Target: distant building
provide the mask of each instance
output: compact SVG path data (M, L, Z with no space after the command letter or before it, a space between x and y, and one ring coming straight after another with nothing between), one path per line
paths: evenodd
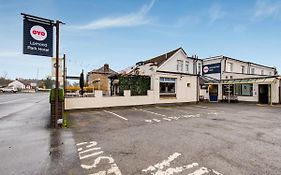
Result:
M109 81L108 77L112 75L116 74L118 73L111 69L110 69L108 64L104 64L104 66L98 69L95 69L87 73L87 82L89 87L93 87L96 90L102 90L104 95L108 95L110 91L110 88Z
M18 80L16 80L12 81L12 82L8 84L8 86L12 86L16 88L17 89L22 90L20 89L25 89L26 87L26 85Z

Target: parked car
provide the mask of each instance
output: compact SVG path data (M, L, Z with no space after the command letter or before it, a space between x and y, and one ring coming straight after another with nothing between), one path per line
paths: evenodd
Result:
M18 92L18 89L12 86L7 86L9 87L0 88L0 91L4 93L7 92L15 93Z

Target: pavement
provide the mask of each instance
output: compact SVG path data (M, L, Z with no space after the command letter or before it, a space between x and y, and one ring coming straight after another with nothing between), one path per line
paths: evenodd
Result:
M50 106L48 100L48 93L19 93L15 94L1 94L0 99L0 174L7 175L16 175L20 174L29 175L39 175L71 174L75 175L83 174L82 168L80 167L77 153L71 131L67 129L59 130L54 130L49 128L50 118Z
M252 104L245 104L241 103L235 104L209 103L208 104L149 106L121 108L113 108L94 110L73 111L68 114L71 129L81 165L85 174L90 174L101 175L105 174L128 175L169 175L173 174L186 175L218 175L222 174L237 175L262 175L267 174L276 175L280 175L281 169L281 114L281 108L268 106L259 106Z

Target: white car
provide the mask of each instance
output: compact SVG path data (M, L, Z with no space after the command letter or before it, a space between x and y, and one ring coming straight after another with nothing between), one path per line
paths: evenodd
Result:
M18 91L15 87L11 86L9 86L7 87L1 88L0 91L4 93L7 92L16 93Z

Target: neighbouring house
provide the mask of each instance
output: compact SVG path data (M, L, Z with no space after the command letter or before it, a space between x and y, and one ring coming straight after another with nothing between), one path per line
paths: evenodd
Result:
M280 103L281 101L280 79L278 79L277 72L276 68L250 62L240 60L224 56L216 56L200 60L203 66L202 71L200 95L205 97L214 102L219 101L246 101L262 103L268 104L271 103Z
M26 87L26 85L20 81L19 80L16 80L12 81L12 82L8 84L8 86L12 86L19 90L27 88Z
M109 95L110 91L110 85L108 77L114 75L118 73L109 68L109 64L104 64L104 66L98 69L95 69L87 73L87 82L89 87L93 87L96 90L102 90L104 96L105 95Z

